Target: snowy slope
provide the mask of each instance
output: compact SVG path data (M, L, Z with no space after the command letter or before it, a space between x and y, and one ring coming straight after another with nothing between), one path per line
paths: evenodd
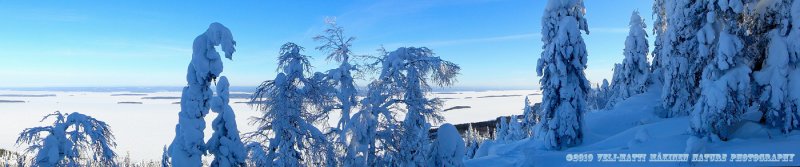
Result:
M609 153L613 154L630 153L656 154L660 152L666 154L677 154L684 153L689 136L688 128L689 124L688 117L680 117L663 119L653 114L654 107L659 105L660 89L650 89L647 93L636 95L619 103L613 109L593 111L585 114L585 138L582 145L559 151L542 151L533 140L526 139L508 143L494 143L486 148L479 148L487 151L485 156L465 161L466 166L482 167L487 166L628 166L687 166L691 165L708 166L796 166L800 164L797 160L790 163L743 163L721 162L707 162L690 164L685 162L597 162L596 156L594 162L566 162L566 155L578 153ZM776 130L766 129L760 124L749 121L741 124L739 130L733 135L731 140L724 142L719 141L706 145L706 153L734 154L739 153L787 153L800 154L800 133L796 131L785 135Z

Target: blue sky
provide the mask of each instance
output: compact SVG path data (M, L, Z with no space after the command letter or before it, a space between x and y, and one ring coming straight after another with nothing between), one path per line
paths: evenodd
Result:
M336 17L339 25L345 27L345 34L357 37L352 49L358 54L374 54L381 44L390 50L403 46L427 46L443 58L461 65L462 73L456 87L524 88L529 89L538 88L538 78L535 72L536 61L541 53L540 23L546 0L391 0L381 1L365 0L343 1L232 1L224 3L220 1L0 1L0 17L5 23L0 29L0 67L0 87L180 86L185 85L185 75L191 52L191 43L196 36L205 31L209 23L219 22L231 29L238 45L232 61L226 60L223 75L229 76L233 86L252 86L275 77L277 50L285 42L294 42L306 48L304 53L313 57L312 63L319 72L335 67L336 63L326 61L323 54L313 48L321 44L310 39L325 28L324 18ZM597 82L610 77L613 64L621 61L624 41L628 31L628 23L632 11L639 9L649 26L652 22L650 0L585 0L590 33L584 36L589 54L586 75L590 81Z

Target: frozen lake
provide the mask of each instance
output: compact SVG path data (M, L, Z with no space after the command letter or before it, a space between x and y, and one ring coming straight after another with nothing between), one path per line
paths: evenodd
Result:
M180 101L180 92L133 93L129 92L64 92L42 91L0 91L0 138L0 148L21 152L28 146L16 146L14 142L19 133L25 128L48 125L52 123L52 119L39 122L43 116L57 110L63 112L79 112L92 116L109 124L116 138L118 145L115 150L121 157L129 153L132 160L160 159L162 152L162 147L169 144L174 136L174 130L180 105L172 103ZM431 95L445 100L444 109L459 106L469 106L469 108L451 110L443 113L446 122L456 124L489 120L501 116L522 114L523 99L528 96L533 104L542 100L538 90L504 90L502 91L470 91L435 93ZM236 113L240 132L248 132L255 129L254 125L249 125L249 117L260 114L245 103L234 103L248 101L241 99L231 99L231 105ZM212 111L206 118L207 125L206 132L206 140L211 133L210 123L217 116ZM332 116L330 122L336 122L338 117ZM230 92L233 94L242 92Z

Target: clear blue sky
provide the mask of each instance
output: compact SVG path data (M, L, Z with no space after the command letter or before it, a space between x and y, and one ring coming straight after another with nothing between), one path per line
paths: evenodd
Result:
M238 45L233 61L225 60L225 75L229 77L233 86L254 86L275 76L277 50L281 44L291 41L307 48L304 53L315 58L312 62L317 72L336 67L335 63L326 61L323 54L313 49L320 44L310 39L324 29L324 19L329 16L336 17L339 25L345 27L345 34L358 37L352 46L357 54L376 54L375 50L383 45L390 50L402 46L427 46L443 58L461 65L462 73L455 87L538 88L538 78L535 72L536 61L541 53L540 23L546 0L416 0L292 1L286 0L270 1L66 1L45 0L41 1L0 1L0 19L5 23L0 28L0 78L0 87L145 86L185 86L185 73L190 58L192 40L205 30L210 22L219 22L230 28ZM588 22L591 34L584 36L589 54L586 74L590 81L597 82L610 77L613 64L622 61L622 52L631 12L638 9L648 25L652 24L650 0L586 0Z

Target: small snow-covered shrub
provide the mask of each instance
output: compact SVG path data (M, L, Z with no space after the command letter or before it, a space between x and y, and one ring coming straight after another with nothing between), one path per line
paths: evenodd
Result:
M428 158L428 166L438 166L457 167L464 166L463 161L463 157L465 154L465 146L461 136L453 125L448 123L445 123L438 128L437 133L437 138L433 142L429 151Z

